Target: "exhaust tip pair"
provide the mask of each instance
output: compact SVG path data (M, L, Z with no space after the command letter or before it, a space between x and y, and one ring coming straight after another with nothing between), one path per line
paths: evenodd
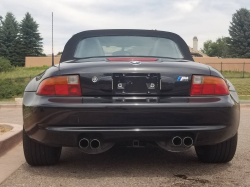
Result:
M181 146L183 143L184 146L189 147L193 145L193 139L190 137L185 137L182 139L181 137L177 136L175 136L172 140L172 144L175 146Z
M88 139L84 138L80 140L79 143L79 147L83 149L88 149L86 148L91 147L92 149L96 149L100 147L100 141L97 139L92 139L90 142Z

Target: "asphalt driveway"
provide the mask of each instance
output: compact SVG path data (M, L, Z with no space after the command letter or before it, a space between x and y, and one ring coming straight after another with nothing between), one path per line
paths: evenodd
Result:
M119 187L140 186L183 186L181 187L191 186L250 186L250 106L245 106L241 108L241 122L239 132L239 139L237 152L233 161L227 164L206 164L199 162L193 149L183 153L171 153L154 146L145 148L131 148L115 147L105 153L98 155L87 155L74 148L64 148L62 152L60 163L56 166L44 167L31 167L25 163L5 181L3 182L1 186L84 186L92 187L93 186L115 186ZM11 113L16 114L9 116L10 110L2 108L0 111L0 118L1 122L14 122L21 124L21 108L11 109Z

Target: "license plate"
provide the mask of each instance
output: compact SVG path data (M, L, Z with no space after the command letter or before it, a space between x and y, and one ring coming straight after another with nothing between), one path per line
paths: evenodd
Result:
M113 90L115 95L122 95L126 94L133 95L145 94L150 95L159 93L160 74L153 73L143 74L130 73L128 74L114 74L113 77Z

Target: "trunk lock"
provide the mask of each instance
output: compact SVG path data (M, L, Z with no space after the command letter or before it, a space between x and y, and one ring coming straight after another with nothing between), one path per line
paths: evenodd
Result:
M98 80L99 79L95 76L92 78L92 82L96 83Z

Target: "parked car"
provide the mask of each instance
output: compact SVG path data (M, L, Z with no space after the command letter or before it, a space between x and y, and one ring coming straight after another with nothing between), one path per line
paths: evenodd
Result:
M51 67L30 81L25 90L23 101L23 117L24 121L23 140L24 152L26 160L31 166L55 164L59 161L62 147L77 147L86 154L96 154L105 152L117 144L136 147L146 146L150 144L158 145L165 150L174 152L185 151L194 146L198 157L201 161L211 163L222 163L229 162L234 156L237 145L237 133L239 125L240 111L239 99L236 91L232 84L222 76L220 72L207 65L194 62L187 45L181 37L174 33L152 30L99 30L85 31L74 35L66 44L59 64Z

